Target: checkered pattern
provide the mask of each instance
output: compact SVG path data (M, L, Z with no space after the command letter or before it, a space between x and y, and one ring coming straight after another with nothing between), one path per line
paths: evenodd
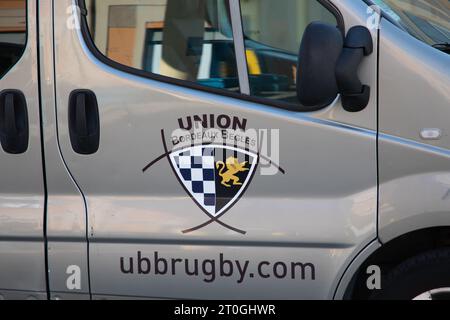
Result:
M184 185L191 193L197 202L203 206L206 210L212 214L215 214L216 198L215 175L215 160L214 149L201 146L198 146L186 151L173 155L172 158L179 171L180 177Z

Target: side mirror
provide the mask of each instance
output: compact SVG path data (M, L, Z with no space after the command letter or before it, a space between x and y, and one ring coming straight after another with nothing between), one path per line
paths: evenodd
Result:
M297 93L299 102L303 105L305 111L311 111L318 110L332 103L338 94L341 94L343 108L349 112L359 112L367 107L370 97L370 87L361 83L358 74L358 69L364 57L369 56L373 51L373 41L370 31L362 26L356 26L350 29L345 39L336 27L319 22L313 22L305 30L299 54L297 81Z
M297 79L297 93L298 99L304 108L303 111L314 111L322 108L332 103L336 98L339 92L336 76L336 66L344 46L344 41L343 36L337 27L319 22L312 22L306 29L304 33L300 49L299 56Z

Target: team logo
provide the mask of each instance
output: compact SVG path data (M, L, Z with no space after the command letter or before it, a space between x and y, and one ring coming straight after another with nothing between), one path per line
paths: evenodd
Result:
M170 158L172 166L185 189L196 203L212 217L216 217L220 216L235 204L245 190L252 177L256 167L258 159L258 155L246 151L231 147L214 145L195 146L171 153Z
M214 222L219 224L226 228L242 234L247 232L231 226L221 221L220 218L236 204L246 191L256 172L260 159L264 157L250 148L242 148L225 144L203 143L190 145L169 150L167 144L164 130L161 130L162 141L165 152L145 167L142 172L145 172L157 162L166 157L176 177L185 191L197 205L208 217L207 221L195 227L182 231L188 233L201 229ZM283 169L278 169L284 173Z

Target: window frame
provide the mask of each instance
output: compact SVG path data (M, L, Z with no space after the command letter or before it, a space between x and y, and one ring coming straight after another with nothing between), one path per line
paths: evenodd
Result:
M418 40L432 48L434 47L421 39L420 39L414 35L408 30L402 24L397 21L389 14L382 8L376 4L373 0L362 0L369 6L375 6L379 8L380 10L379 14L381 18L383 18L404 32L413 37L413 38Z
M249 76L247 70L248 68L247 63L245 43L241 9L240 0L229 0L229 8L233 33L233 37L237 67L239 80L240 90L240 95L251 95L250 89L250 85Z
M381 18L383 18L390 22L390 23L394 25L403 31L409 33L403 26L396 21L388 14L383 10L380 8L381 9L380 14ZM362 0L370 7L374 6L378 7L380 7L376 4L371 0Z
M25 2L25 17L26 21L25 30L25 41L22 47L22 49L18 58L17 61L8 68L3 75L1 73L0 76L0 81L4 79L11 71L22 59L27 48L28 48L29 40L29 14L28 5L30 0L24 0ZM13 33L23 33L21 32L10 32Z
M104 55L96 46L89 30L87 19L88 12L85 4L85 0L77 0L80 16L80 29L83 40L90 52L101 62L113 68L126 73L144 78L195 90L219 95L290 111L306 113L321 110L329 105L320 105L313 107L308 107L308 110L302 110L302 106L300 103L296 104L265 98L250 95L250 88L248 72L247 58L245 54L245 43L241 12L240 7L240 0L229 0L234 45L241 93L236 93L228 90L205 86L192 81L182 80L138 69L118 63ZM326 9L335 16L343 38L345 37L345 24L343 16L337 7L329 0L314 0L319 2ZM242 92L242 88L246 89L246 85L248 89L248 94ZM240 13L233 18L233 10ZM243 57L240 51L243 50ZM245 66L242 65L245 60ZM235 39L236 35L239 39ZM239 46L236 42L239 41Z

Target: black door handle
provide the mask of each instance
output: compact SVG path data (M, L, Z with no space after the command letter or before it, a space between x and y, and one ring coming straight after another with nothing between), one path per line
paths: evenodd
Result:
M100 136L100 127L98 105L96 96L91 90L76 90L71 93L69 99L69 130L72 147L76 153L86 155L95 153L99 150Z
M25 96L21 91L9 89L1 92L0 95L0 139L3 150L8 153L13 154L21 154L27 152L29 141L29 129L27 107Z

